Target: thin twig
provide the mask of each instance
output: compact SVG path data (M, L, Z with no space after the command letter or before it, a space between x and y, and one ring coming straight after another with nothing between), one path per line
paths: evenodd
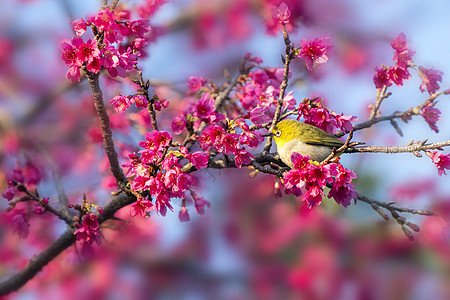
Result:
M377 115L379 111L382 101L391 95L391 93L386 93L387 87L388 86L383 86L383 88L378 90L374 105L371 113L369 117L369 120L374 119Z
M431 211L427 210L420 210L407 208L399 206L393 206L394 202L384 202L378 201L367 196L361 193L356 191L357 196L357 200L370 204L374 204L377 206L382 207L390 211L393 211L406 213L423 215L430 216L437 216L437 214Z
M426 144L417 143L405 146L369 146L355 147L349 148L344 152L349 153L365 153L369 152L376 153L396 153L415 152L427 150L439 150L440 148L450 146L450 140L439 142L436 143Z
M284 95L287 87L291 60L293 59L292 50L290 39L285 27L283 27L283 36L285 44L284 70L283 77L280 87L280 91L275 113L270 127L268 132L271 132L276 124L278 123L281 111L283 105ZM263 153L269 153L272 143L272 136L268 136L264 148Z
M357 124L353 126L353 131L356 131L368 128L378 123L385 121L391 121L397 119L401 119L406 120L413 116L420 114L421 110L434 101L440 95L444 94L444 92L437 92L429 96L423 104L413 107L406 111L402 112L396 112L392 114L387 116L375 117L372 119L369 118L367 121ZM340 131L334 134L336 137L341 137L347 133Z

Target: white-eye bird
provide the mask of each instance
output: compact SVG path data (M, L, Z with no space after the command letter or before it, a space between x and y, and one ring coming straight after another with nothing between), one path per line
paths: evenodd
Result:
M317 127L290 119L286 119L279 122L268 135L271 135L277 145L277 150L282 161L287 165L292 168L293 164L291 160L291 155L296 152L304 156L309 156L310 159L314 161L321 162L327 158L331 154L334 147L337 149L344 145L344 142Z

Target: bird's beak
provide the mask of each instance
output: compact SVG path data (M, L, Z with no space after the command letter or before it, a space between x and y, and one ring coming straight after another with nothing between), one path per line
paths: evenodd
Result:
M261 135L263 136L261 137L267 137L272 136L274 135L270 132L266 134Z

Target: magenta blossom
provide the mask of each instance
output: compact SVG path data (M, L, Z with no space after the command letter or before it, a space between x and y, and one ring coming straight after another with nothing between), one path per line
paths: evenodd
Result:
M440 71L431 69L427 69L421 66L419 66L419 75L422 80L420 87L419 87L422 93L426 90L430 95L435 93L435 92L439 90L440 86L439 87L438 81L442 82L442 74L444 74Z
M180 115L176 117L175 117L172 122L171 124L171 128L176 135L180 134L184 129L186 126L186 120L184 116Z
M101 243L101 239L102 235L99 229L99 225L98 223L97 216L92 214L93 213L87 213L83 218L82 226L77 229L74 233L76 235L77 241L82 241L92 245L95 241L99 246Z
M441 152L437 151L429 152L431 151L426 151L426 155L430 157L432 161L436 166L438 170L438 175L441 176L442 174L446 175L445 169L450 169L450 154L444 154Z
M308 70L312 72L313 63L320 64L327 62L331 53L332 46L331 41L329 35L321 38L316 38L308 42L305 38L301 40L301 47L300 51L298 55L301 58L305 59L306 65Z
M75 32L77 36L80 36L84 34L87 28L88 24L82 17L81 19L77 19L72 22L72 27Z
M395 50L394 57L393 59L397 66L401 67L405 69L412 64L412 56L414 56L415 52L407 48L409 44L406 40L406 36L404 33L400 33L391 43L392 48Z
M392 85L392 80L389 72L389 68L383 66L380 68L381 67L376 67L375 70L375 74L373 78L373 82L374 82L376 88L379 89L384 88L382 87L386 86L388 87Z
M281 24L285 26L288 22L289 24L289 20L291 13L286 3L282 2L279 6L280 7L273 6L271 10L272 12L272 17Z
M191 154L187 157L194 166L198 169L207 168L208 164L209 157L209 153L200 151L198 151Z
M191 91L196 92L203 86L206 84L206 79L205 81L203 77L190 76L188 80L188 87Z
M388 72L389 74L390 79L398 86L402 86L404 80L408 80L412 77L411 76L407 69L402 67L396 66L395 67L391 67Z
M117 112L123 112L127 110L131 105L131 102L128 96L118 95L116 96L110 100L110 104L114 106L114 110Z
M154 209L153 203L150 201L141 197L139 197L137 201L133 204L131 205L130 210L130 216L135 217L133 216L139 215L143 217L146 217L150 211Z
M190 221L190 217L186 207L184 206L182 206L179 212L178 219L179 217L180 222L186 222Z
M436 126L436 122L441 119L441 115L440 117L441 111L438 109L433 107L434 103L431 103L424 107L420 113L421 115L425 120L428 124L432 130L438 133L439 131L438 127Z
M143 108L147 108L148 104L148 101L144 95L138 94L134 96L133 96L131 100L131 102L134 102L137 108L138 107Z
M210 115L214 113L215 109L215 102L214 98L211 98L209 93L204 93L196 106L196 114L198 118L203 119L207 119Z
M244 146L243 148L236 151L235 156L235 163L238 168L240 168L243 166L241 165L246 165L250 164L253 158L254 158L253 155L246 150Z

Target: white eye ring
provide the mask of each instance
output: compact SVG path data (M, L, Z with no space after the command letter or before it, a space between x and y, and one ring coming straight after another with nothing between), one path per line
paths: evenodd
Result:
M275 132L275 136L278 137L282 136L281 135L281 130L280 132L279 130Z

